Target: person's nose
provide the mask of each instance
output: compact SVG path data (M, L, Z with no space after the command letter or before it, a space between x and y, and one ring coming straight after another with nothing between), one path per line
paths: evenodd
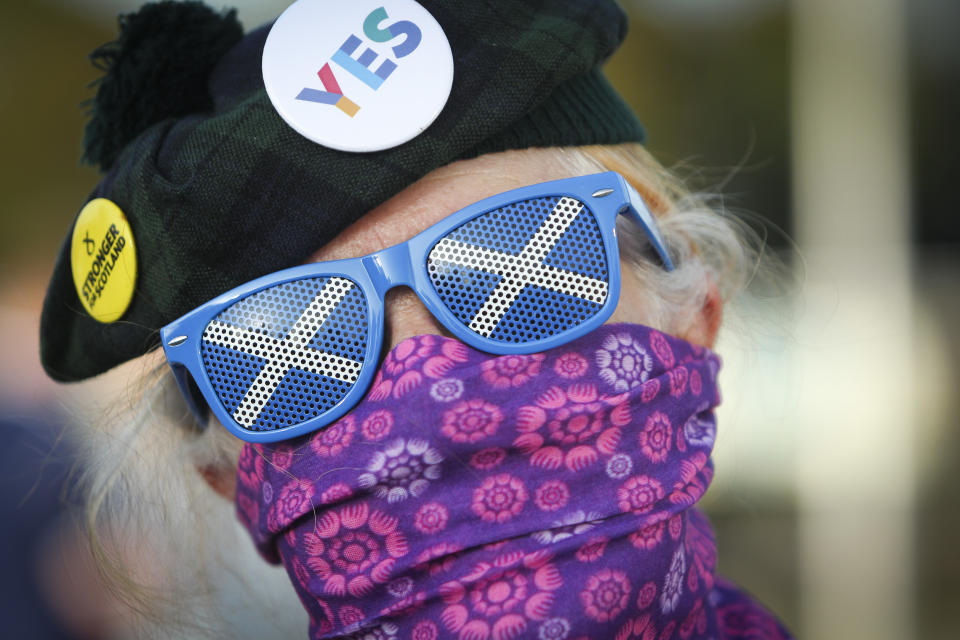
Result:
M385 350L389 350L405 339L414 336L428 334L445 334L444 329L427 309L417 295L409 287L397 287L387 292L384 302L384 313L385 327L384 344Z

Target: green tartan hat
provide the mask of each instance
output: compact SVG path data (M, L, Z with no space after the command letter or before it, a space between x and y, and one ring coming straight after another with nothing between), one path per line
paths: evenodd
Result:
M599 70L626 34L626 17L613 0L417 0L441 25L453 53L454 75L450 96L439 116L423 133L394 148L368 153L350 153L320 146L297 133L277 114L265 91L260 64L269 24L244 35L233 11L218 13L198 2L158 2L120 18L120 38L94 52L92 58L107 68L94 99L84 141L84 159L101 167L102 178L84 203L106 197L124 212L136 243L137 276L131 302L117 322L94 320L81 303L71 270L71 231L61 246L41 317L41 360L50 377L70 382L94 376L159 346L159 328L226 290L268 273L299 264L358 218L434 169L456 160L508 149L644 141L643 127Z

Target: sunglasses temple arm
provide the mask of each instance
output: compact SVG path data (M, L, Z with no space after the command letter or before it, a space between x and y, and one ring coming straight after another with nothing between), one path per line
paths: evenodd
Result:
M670 257L660 229L654 217L647 207L641 196L622 176L619 175L624 191L627 195L628 200L621 208L620 213L629 213L633 220L643 228L667 271L673 271L675 267Z
M186 368L182 365L171 363L170 365L177 384L188 407L201 429L206 427L208 423L210 410L208 405L203 399L200 390L192 380L190 375Z

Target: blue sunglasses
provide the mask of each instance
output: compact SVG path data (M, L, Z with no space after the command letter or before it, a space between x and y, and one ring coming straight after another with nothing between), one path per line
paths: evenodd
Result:
M282 441L327 426L352 408L365 395L377 367L383 338L384 296L389 289L402 285L411 287L436 319L456 338L479 350L496 354L532 353L562 345L593 330L611 316L619 298L620 263L614 223L619 213L627 214L644 229L667 271L674 269L655 221L637 192L618 173L608 172L527 186L481 200L453 214L403 243L363 257L302 265L264 276L223 294L164 327L161 334L165 354L192 412L205 424L208 408L231 433L248 442Z

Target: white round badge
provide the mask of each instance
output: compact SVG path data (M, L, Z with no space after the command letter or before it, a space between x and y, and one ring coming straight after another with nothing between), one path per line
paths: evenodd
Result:
M314 142L339 150L355 152L377 151L400 145L424 131L440 113L449 95L453 78L453 56L448 42L439 24L422 6L411 0L297 0L277 19L267 38L263 52L262 69L266 90L276 110L293 129Z

